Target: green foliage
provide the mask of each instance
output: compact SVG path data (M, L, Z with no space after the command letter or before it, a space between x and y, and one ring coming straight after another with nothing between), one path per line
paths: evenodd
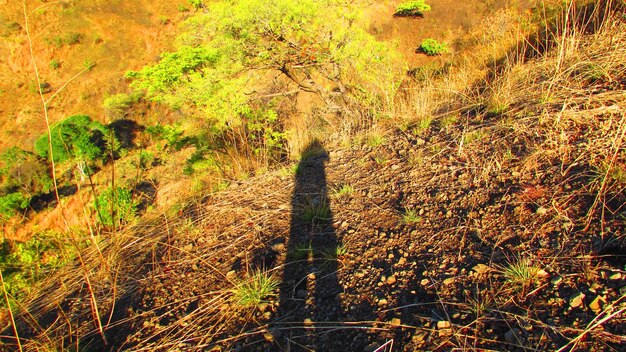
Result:
M109 227L114 227L125 224L133 220L135 217L137 209L137 204L132 198L132 194L129 190L116 186L115 193L110 186L96 198L93 204L97 214L98 218L103 225Z
M105 111L110 117L115 119L122 118L127 114L130 107L134 104L138 102L142 95L138 93L125 94L127 93L120 93L108 97L104 99L103 104Z
M188 0L189 4L190 4L197 10L205 7L204 2L203 0Z
M83 160L95 160L103 158L104 154L103 143L103 137L108 130L101 123L94 121L87 115L75 115L65 119L51 127L52 145L52 153L55 161L59 162L75 158L79 158ZM35 150L38 155L46 159L50 156L48 135L44 134L37 139L35 143Z
M13 192L0 197L0 224L8 221L12 217L16 215L19 211L24 209L29 206L30 199L26 197L19 192Z
M49 67L54 70L59 69L61 65L59 60L57 59L52 59L49 63Z
M440 42L432 38L428 38L423 40L418 50L430 56L435 56L444 54L449 52L448 47L446 42Z
M339 198L350 195L351 194L354 192L354 188L350 185L348 184L344 184L342 185L336 189L335 190L335 194L334 192L335 197Z
M300 89L319 93L328 104L331 93L323 87L330 81L341 87L352 87L351 91L360 103L376 106L380 105L380 96L388 96L397 89L403 72L399 56L385 44L377 41L365 29L356 25L357 14L337 0L305 0L301 1L279 0L269 2L262 0L204 2L205 11L199 12L183 24L183 32L178 39L178 51L163 54L159 63L145 67L139 71L128 72L126 77L133 78L132 87L146 91L148 99L165 103L175 109L180 109L191 115L202 116L211 132L218 136L236 131L236 135L246 139L241 145L251 146L252 151L267 158L280 151L284 142L283 130L276 112L266 108L267 101L260 99L268 88L268 75L282 74ZM323 83L313 81L312 77L323 78ZM276 96L276 104L287 97ZM274 149L267 154L265 148Z
M234 297L236 303L244 308L255 307L262 303L267 298L276 294L274 292L278 287L281 282L269 273L257 270L250 274L232 290Z
M18 242L12 245L6 240L0 244L0 269L3 275L5 283L5 289L12 299L18 299L24 294L28 292L35 282L63 265L73 258L69 245L62 240L62 237L55 233L41 233L36 235L26 242ZM4 300L0 300L0 307L6 304Z
M46 42L51 45L58 49L66 45L72 45L79 44L84 36L78 33L68 33L62 36L57 35L52 38L46 38Z
M396 9L394 16L413 17L423 17L424 13L430 11L431 9L430 5L426 4L424 0L418 0L416 1L409 1L401 3Z
M422 219L417 212L413 209L407 209L403 215L403 222L406 224L413 224L418 223L422 221Z
M314 199L307 202L304 206L301 212L301 218L306 222L311 222L311 223L315 221L320 222L325 222L331 220L331 211L330 206L327 202Z

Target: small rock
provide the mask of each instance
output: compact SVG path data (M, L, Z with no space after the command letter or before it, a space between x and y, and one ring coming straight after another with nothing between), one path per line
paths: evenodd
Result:
M539 269L536 274L536 276L543 279L549 277L549 273L542 269Z
M316 278L316 277L315 273L312 273L308 274L308 279L311 280L315 280Z
M356 273L355 276L355 277L360 278L362 278L366 275L362 272L360 271Z
M263 333L263 335L264 339L268 342L272 342L274 341L274 337L270 332L267 332Z
M397 282L397 280L395 276L393 274L392 276L388 277L386 281L386 282L388 285L392 285Z
M609 276L609 280L614 281L618 281L622 279L622 277L621 273L617 272L615 273L614 273Z
M522 332L518 329L514 328L505 333L505 340L510 344L516 345L520 345L523 340Z
M477 264L471 269L474 271L479 275L484 274L491 270L491 269L488 265L482 264Z
M393 326L400 326L401 324L401 319L399 318L393 318L390 323Z
M515 171L511 173L511 176L516 177L520 177L521 175L521 173L516 171Z
M345 229L349 227L349 223L346 221L345 221L341 223L340 227L341 229Z
M421 146L425 144L426 142L426 141L420 138L417 138L416 143L417 146Z
M569 303L570 305L570 307L575 308L582 306L585 295L581 292L579 292L570 297Z
M387 256L388 258L389 259L393 259L395 257L393 253L391 253Z
M236 276L236 272L235 270L231 270L226 273L226 277L228 278L232 278Z
M456 280L456 278L454 277L449 277L451 278L446 278L443 282L444 285L449 285L453 284Z
M392 171L393 170L396 170L400 168L401 167L397 164L395 164L391 166Z
M280 252L284 250L285 246L285 244L283 243L277 243L271 246L272 250L276 252Z
M551 279L550 282L553 286L558 286L563 280L563 278L559 276L558 276Z
M536 214L540 215L544 215L547 214L548 210L549 209L542 207L540 207L536 210Z
M597 296L589 305L589 307L592 311L596 313L600 312L605 301L602 296Z
M400 266L405 265L407 261L405 257L401 257L398 262L397 265Z
M193 245L194 244L190 243L188 244L183 247L182 246L182 251L187 252L191 252L193 249Z
M387 300L383 298L384 299L379 299L378 302L378 306L384 306L388 304L388 301Z
M451 327L451 323L448 321L438 321L436 326L438 330L450 329Z
M305 326L311 326L313 324L311 319L309 318L305 318L303 322Z
M429 285L429 281L430 283L429 279L425 279L427 278L423 279L420 281L420 285L422 286L426 286Z
M420 333L418 334L413 335L411 339L413 343L418 344L423 343L425 339L425 335Z

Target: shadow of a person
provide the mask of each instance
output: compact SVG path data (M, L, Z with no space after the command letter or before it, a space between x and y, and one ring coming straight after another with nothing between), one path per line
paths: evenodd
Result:
M334 231L330 200L328 196L325 169L325 163L329 158L328 153L316 139L302 151L300 161L296 170L295 183L292 199L292 209L289 238L280 294L280 305L278 310L281 328L287 336L280 344L282 350L318 350L317 345L323 343L327 346L328 338L327 333L343 318L340 297L342 290L337 277L338 263L338 256L342 254L343 248Z

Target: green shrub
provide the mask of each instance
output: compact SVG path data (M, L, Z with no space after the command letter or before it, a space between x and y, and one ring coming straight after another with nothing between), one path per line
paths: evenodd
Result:
M54 70L59 69L61 65L59 60L57 59L52 59L49 64L49 67Z
M396 9L394 16L411 17L420 17L424 15L424 12L427 12L431 10L430 5L426 4L424 0L420 0L416 1L410 1L401 3Z
M202 0L188 0L188 1L196 10L200 9L204 7L204 1Z
M55 163L75 158L92 161L103 158L104 154L104 142L103 137L107 130L101 123L94 121L87 115L75 115L65 119L51 127L52 147L52 151ZM38 138L35 143L35 150L37 154L43 158L48 159L50 155L48 134L46 133Z
M5 222L14 216L20 211L24 209L29 206L30 199L25 196L19 192L15 192L0 197L0 224Z
M0 154L0 195L18 191L25 195L29 198L33 195L48 192L52 186L52 181L50 177L48 167L38 157L31 153L22 150L16 147L12 147Z
M125 188L117 187L115 193L111 187L109 187L101 194L96 198L93 204L100 222L105 226L110 227L115 227L129 222L133 220L136 214L137 204L133 201L131 192Z
M103 104L106 113L112 118L116 119L124 117L128 112L128 111L131 106L139 101L141 95L137 93L125 94L127 93L120 93L108 97L104 99Z
M440 42L432 38L428 38L423 40L418 50L423 53L430 56L442 55L443 54L448 53L448 47L446 42Z

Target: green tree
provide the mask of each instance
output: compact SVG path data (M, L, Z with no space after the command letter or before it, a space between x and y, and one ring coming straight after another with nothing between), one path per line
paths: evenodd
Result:
M103 137L108 130L102 124L96 121L92 121L90 117L86 115L73 115L63 120L51 127L52 147L52 152L55 162L59 162L75 158L91 161L105 157ZM38 138L35 143L35 150L37 154L43 158L49 159L50 155L48 134L46 133Z
M390 90L395 90L403 69L398 60L399 56L385 44L377 41L360 25L354 7L337 0L277 0L269 2L262 0L224 0L205 2L205 10L188 19L183 26L183 32L178 39L179 46L176 52L163 54L160 62L137 71L128 72L127 76L133 78L132 87L145 90L149 99L166 103L175 108L196 112L211 122L214 130L218 132L247 125L249 119L258 120L254 115L268 113L266 108L261 109L261 100L266 96L283 97L300 90L317 94L330 106L341 109L348 95L370 105ZM268 81L277 75L284 77L284 90L268 92ZM271 129L280 133L279 125Z

